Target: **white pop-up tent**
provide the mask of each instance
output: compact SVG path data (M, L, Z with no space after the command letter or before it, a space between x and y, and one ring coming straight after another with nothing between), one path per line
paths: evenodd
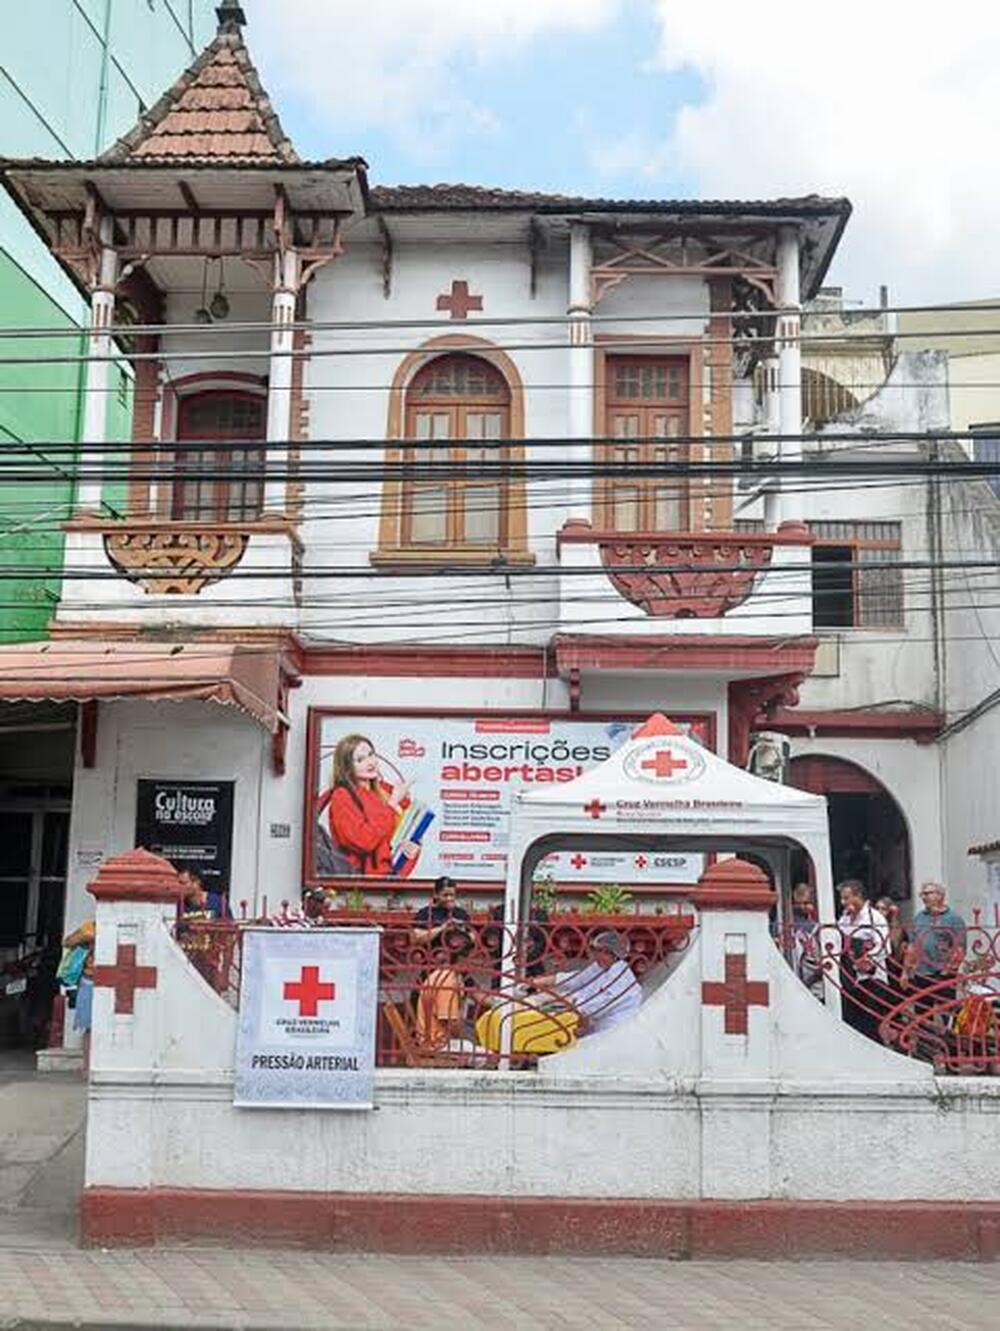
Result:
M512 804L505 905L506 923L515 927L528 913L533 872L543 856L559 849L745 852L769 863L779 892L786 888L791 852L798 846L810 856L814 868L819 918L823 924L835 921L826 798L756 777L704 748L661 714L653 714L606 761L571 782L516 791Z

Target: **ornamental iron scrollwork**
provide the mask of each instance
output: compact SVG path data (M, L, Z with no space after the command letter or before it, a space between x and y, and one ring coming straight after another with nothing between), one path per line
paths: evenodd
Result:
M124 576L152 595L193 595L228 575L242 560L249 542L249 532L208 529L196 531L124 531L106 532L103 537L105 551L110 562Z
M600 542L601 561L613 585L623 596L649 616L659 618L719 618L747 600L753 591L757 575L771 562L771 545L708 534L701 536L686 534L682 539L626 538Z

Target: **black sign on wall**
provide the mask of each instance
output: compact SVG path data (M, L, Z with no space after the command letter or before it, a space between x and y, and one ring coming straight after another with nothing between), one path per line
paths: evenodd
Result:
M228 896L230 885L233 827L234 781L207 782L155 780L138 780L135 844L167 859L178 869L189 869L197 873L208 890Z

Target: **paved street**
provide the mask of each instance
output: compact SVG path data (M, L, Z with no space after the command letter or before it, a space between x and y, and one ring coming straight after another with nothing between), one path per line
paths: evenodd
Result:
M149 1251L81 1251L76 1248L75 1201L82 1173L83 1085L71 1077L36 1077L27 1060L0 1057L0 1327L117 1327L330 1328L339 1331L435 1331L450 1325L466 1331L528 1331L643 1328L659 1331L893 1331L983 1331L998 1324L1000 1265L832 1263L715 1263L527 1258L412 1258L195 1248Z

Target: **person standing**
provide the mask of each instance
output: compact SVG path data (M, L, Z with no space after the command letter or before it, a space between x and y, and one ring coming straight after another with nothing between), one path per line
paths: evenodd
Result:
M903 984L921 994L916 1005L920 1011L938 1010L947 1018L956 1001L956 981L966 952L966 924L962 916L948 906L946 890L942 884L928 880L921 886L920 895L923 906L914 919L912 937L903 970Z
M838 924L842 936L841 967L844 1021L872 1040L879 1040L879 1022L890 1004L887 992L888 926L886 919L867 899L865 888L859 880L851 879L837 885L842 911Z

